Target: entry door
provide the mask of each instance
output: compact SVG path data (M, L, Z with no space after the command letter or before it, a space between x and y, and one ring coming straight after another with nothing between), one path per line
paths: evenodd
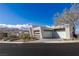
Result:
M3 33L3 37L7 37L9 35L7 33Z

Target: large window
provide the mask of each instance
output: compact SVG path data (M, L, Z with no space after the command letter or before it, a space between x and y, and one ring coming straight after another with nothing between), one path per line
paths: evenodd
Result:
M39 32L39 30L35 30L34 32Z

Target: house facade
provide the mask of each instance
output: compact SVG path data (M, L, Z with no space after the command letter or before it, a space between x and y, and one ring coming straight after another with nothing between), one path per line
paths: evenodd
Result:
M72 26L71 26L68 24L67 24L63 26L56 26L48 28L49 27L39 27L31 28L31 32L30 30L32 36L33 36L39 39L72 39L73 38L72 31L73 30Z
M30 34L30 36L34 37L40 40L47 39L72 39L73 37L72 33L73 29L71 25L67 24L63 25L65 26L56 26L46 27L42 27L38 26L34 27L33 26L28 28L29 29L21 30L17 28L0 28L0 37L4 36L5 37L9 37L7 36L14 35L19 36L20 34L25 33Z

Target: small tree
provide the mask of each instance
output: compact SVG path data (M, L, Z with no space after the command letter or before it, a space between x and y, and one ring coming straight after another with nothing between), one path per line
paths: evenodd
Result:
M20 35L20 39L23 39L24 43L26 40L30 40L31 39L29 34L26 34L24 33Z
M26 34L24 33L20 35L20 40L21 38L24 42L32 40L36 40L36 38L31 36L29 35L31 34Z

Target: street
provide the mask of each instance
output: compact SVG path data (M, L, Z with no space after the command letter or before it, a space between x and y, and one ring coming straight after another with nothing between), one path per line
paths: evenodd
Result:
M22 43L18 44L8 43L0 43L0 55L3 56L79 56L79 43L28 43L22 44L24 43L20 44Z

